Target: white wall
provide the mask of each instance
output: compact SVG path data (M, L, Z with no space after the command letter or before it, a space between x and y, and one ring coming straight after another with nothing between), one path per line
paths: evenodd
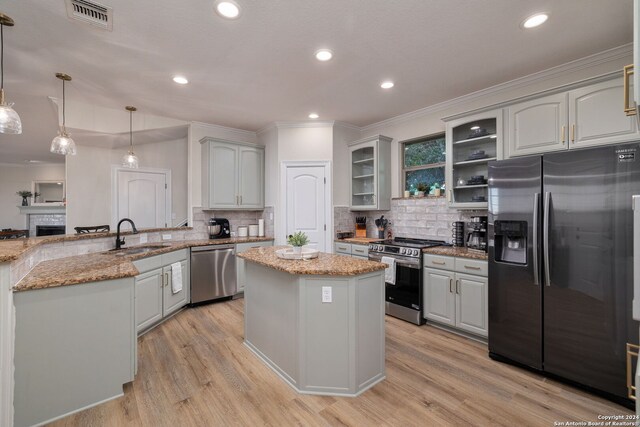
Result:
M19 229L24 229L26 226L26 215L21 215L17 207L21 204L22 198L16 194L17 191L24 190L32 191L32 181L37 180L54 180L65 181L65 166L63 162L59 164L0 164L0 229L8 228Z
M348 144L349 143L360 139L361 132L359 128L339 123L335 124L333 131L333 206L349 206L349 185L347 180L349 179L349 168L350 154Z
M393 138L392 147L392 197L399 197L401 193L400 158L399 142L404 140L445 131L445 125L442 118L494 104L511 100L523 96L619 70L621 77L623 65L633 63L630 50L628 56L613 55L609 58L605 55L596 55L593 60L588 58L571 63L516 80L507 84L499 85L492 91L482 91L474 96L466 96L412 113L375 124L367 126L362 129L362 137L380 134ZM348 175L343 175L346 180ZM337 175L336 180L341 179Z
M122 157L126 152L127 148L110 149L88 146L79 146L77 156L67 156L67 233L73 233L76 226L86 226L106 224L111 224L111 169L112 165L119 165ZM141 167L168 169L172 170L172 212L177 215L172 224L178 224L188 217L188 209L187 198L188 193L187 180L187 139L183 139L139 145L134 148L139 158Z

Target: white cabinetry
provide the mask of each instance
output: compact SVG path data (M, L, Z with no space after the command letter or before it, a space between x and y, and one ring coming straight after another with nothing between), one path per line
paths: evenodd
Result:
M135 279L135 308L136 330L139 333L148 329L187 304L189 300L190 284L190 275L188 249L184 249L160 255L146 258L133 262L140 273ZM172 292L172 264L180 262L182 277L182 290L176 293Z
M487 262L472 259L424 254L424 286L423 295L424 317L428 320L462 330L483 337L488 337L488 293Z
M237 289L238 293L244 292L246 282L245 269L245 259L236 256ZM257 248L262 247L273 246L273 241L264 241L262 242L258 242L242 243L236 244L236 255L245 251L252 248Z
M204 209L235 209L259 210L264 208L264 147L250 144L246 144L208 138L202 138L201 142L202 156L202 205Z
M368 245L354 244L350 243L334 242L334 252L338 254L344 255L348 255L354 257L364 259L368 259Z
M391 201L391 138L380 135L370 137L349 143L350 153L350 208L357 211L372 210L389 210Z
M497 109L458 119L447 121L446 126L446 178L447 198L449 207L459 209L487 209L487 178L489 161L502 159L503 134L502 130L503 110ZM480 182L474 181L473 177L483 176L484 180Z
M623 80L618 78L593 84L566 92L546 96L511 105L507 109L509 135L508 142L508 157L534 154L607 144L624 142L636 139L639 135L636 120L621 113L620 107L625 91Z

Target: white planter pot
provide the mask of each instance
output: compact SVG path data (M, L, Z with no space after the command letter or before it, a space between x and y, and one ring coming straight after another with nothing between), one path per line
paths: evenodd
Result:
M302 250L302 246L293 246L293 250L294 254L298 255L301 254Z

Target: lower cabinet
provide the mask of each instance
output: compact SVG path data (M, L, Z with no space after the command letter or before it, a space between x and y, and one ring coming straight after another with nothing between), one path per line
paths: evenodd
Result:
M423 295L424 317L429 320L484 337L488 337L488 293L487 262L460 258L425 255L425 265L423 279ZM449 266L450 270L432 268L433 265ZM459 271L472 271L477 274L463 273Z
M347 255L358 258L364 259L368 259L368 245L365 245L348 243L334 242L334 251L336 254Z
M135 309L136 329L138 333L145 331L163 319L184 306L189 302L190 280L190 271L188 257L189 249L184 249L165 254L142 259L134 262L140 274L135 279ZM182 289L174 293L172 267L174 263L179 263L182 277Z
M237 293L244 292L245 286L245 261L241 258L236 256L237 287ZM261 242L240 243L236 244L236 255L252 248L262 247L273 246L273 241L265 241Z

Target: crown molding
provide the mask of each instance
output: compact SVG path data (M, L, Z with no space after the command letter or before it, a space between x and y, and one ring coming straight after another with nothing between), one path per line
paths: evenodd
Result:
M192 125L204 127L209 129L231 133L237 135L241 137L246 137L255 140L257 136L256 132L235 128L225 126L221 125L193 121L189 123Z
M346 122L338 121L334 121L334 127L339 127L343 128L360 132L363 129L360 127Z
M378 128L395 125L420 117L431 114L490 95L499 94L517 87L525 86L552 79L567 72L575 72L622 59L633 54L633 43L623 45L544 70L521 77L445 101L410 112L361 127L362 132L370 132Z
M278 129L297 128L322 128L333 127L336 121L320 121L314 120L312 121L277 121L273 123Z

